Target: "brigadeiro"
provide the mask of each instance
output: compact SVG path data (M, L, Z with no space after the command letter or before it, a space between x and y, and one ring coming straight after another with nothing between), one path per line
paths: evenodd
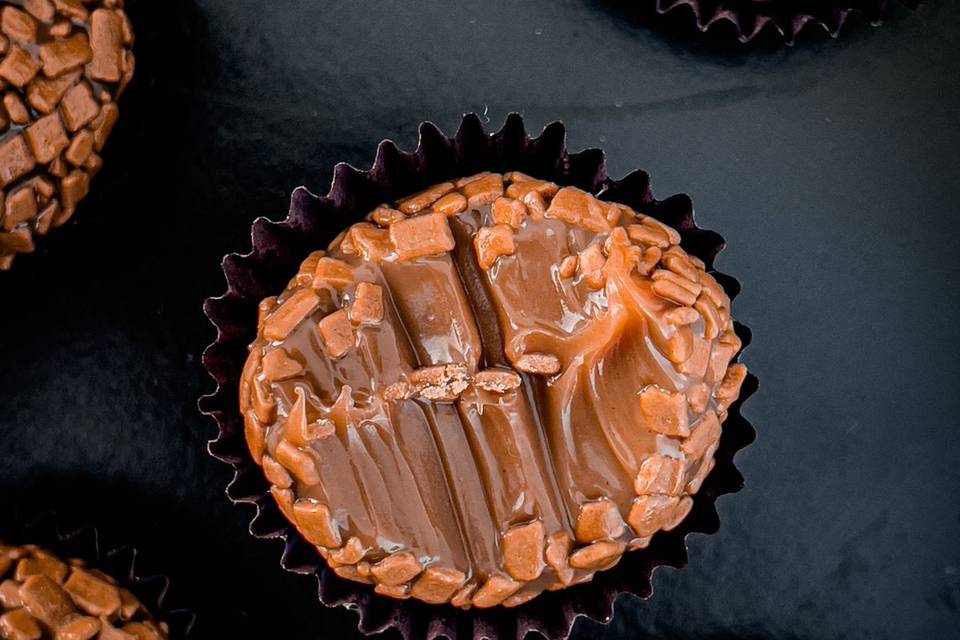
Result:
M88 564L86 559L59 557L47 549L34 545L11 546L0 542L0 637L11 640L168 640L171 636L168 623L157 620L135 595L114 577Z
M87 195L91 178L102 168L101 152L119 114L116 102L134 72L133 32L120 0L0 0L0 92L3 96L0 111L0 270L10 269L16 254L34 252L36 238L69 221L81 199Z
M331 195L324 200L298 191L288 220L267 233L265 222L254 228L255 254L225 262L232 293L207 305L222 337L205 356L222 389L204 406L217 414L224 432L212 451L261 479L258 507L283 514L274 522L288 541L286 567L319 572L323 600L325 581L368 583L366 596L345 599L357 605L367 630L378 630L370 611L391 609L390 625L413 637L421 626L453 635L504 632L504 620L559 638L599 600L608 608L619 590L647 595L651 568L660 562L683 563L682 535L712 519L712 497L740 486L729 458L753 433L735 410L748 372L736 359L743 343L729 311L733 282L711 270L719 238L694 226L688 200L654 201L640 173L618 184L605 178L599 153L567 154L551 132L530 140L515 117L498 134L488 135L468 117L455 140L424 133L418 153L405 158L386 144L366 175L339 167ZM632 555L644 557L645 571L629 570L599 586L584 585ZM251 337L244 363L233 351L228 365L224 335ZM692 513L717 461L724 465L697 515ZM346 228L324 249L320 239L335 223ZM243 317L249 324L238 336L229 324ZM218 397L237 404L215 411ZM671 533L680 547L658 541ZM570 608L558 622L558 602ZM241 314L240 300L258 314ZM285 273L286 287L269 282Z

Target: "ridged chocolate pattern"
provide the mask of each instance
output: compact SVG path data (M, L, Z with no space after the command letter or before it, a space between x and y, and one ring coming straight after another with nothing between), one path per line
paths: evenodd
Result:
M259 300L283 289L305 254L329 241L331 224L341 227L358 219L375 206L441 180L482 170L516 169L564 185L573 185L635 208L680 230L684 249L703 260L709 270L723 242L717 234L695 228L689 199L680 195L659 202L652 198L645 173L636 172L619 182L608 180L604 175L602 155L597 149L569 155L564 148L564 130L558 123L547 127L537 139L527 137L519 116L510 116L500 132L487 135L476 116L466 116L455 138L445 138L432 124L421 125L421 141L415 154L402 153L390 142L381 143L373 168L365 173L342 164L336 168L330 195L320 199L300 188L294 195L289 218L280 224L258 219L253 229L254 251L246 256L229 255L223 263L230 287L225 296L207 301L206 312L219 329L219 338L204 354L205 365L218 382L218 392L204 399L201 407L218 421L222 435L210 444L211 453L235 467L236 476L227 493L233 501L255 504L258 512L250 531L260 537L283 537L287 543L282 562L287 570L318 575L321 599L325 604L351 607L361 613L360 629L370 633L394 626L409 637L522 637L531 629L552 637L566 637L574 620L581 615L608 621L616 594L627 591L643 596L650 594L649 574L657 564L682 565L685 561L683 538L690 531L712 532L718 524L712 501L720 494L738 490L743 481L730 462L734 452L751 441L754 432L738 413L739 402L732 405L716 457L718 465L701 488L688 518L672 533L656 535L648 549L627 555L617 568L598 575L591 584L544 595L525 605L493 615L482 611L461 612L449 607L433 607L414 601L399 602L373 595L370 588L344 581L328 571L312 546L285 522L269 495L261 472L246 451L236 392L248 342L253 341ZM735 280L713 273L731 297L739 290ZM756 388L752 375L744 385L740 402ZM746 345L750 333L738 324L736 331Z
M77 558L113 577L123 586L131 590L155 618L168 624L168 636L170 640L189 640L195 621L195 614L190 610L168 606L168 597L171 581L166 575L145 574L137 568L138 551L135 547L127 545L113 548L105 548L98 530L92 526L67 526L52 512L48 511L38 516L15 513L0 525L0 542L23 545L30 544L38 545L62 558Z
M765 31L772 31L780 35L791 46L801 32L809 28L820 28L832 37L837 37L843 25L853 12L859 12L874 26L880 25L894 0L704 0L656 0L657 13L665 14L679 8L686 8L692 12L697 28L701 31L706 31L721 23L727 23L733 27L740 42L748 42ZM913 10L920 4L920 0L897 0Z

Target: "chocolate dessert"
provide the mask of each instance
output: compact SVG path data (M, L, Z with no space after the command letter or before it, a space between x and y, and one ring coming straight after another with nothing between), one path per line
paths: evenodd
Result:
M614 566L626 550L646 547L657 532L675 527L689 513L694 495L711 469L728 407L736 400L747 369L731 362L741 347L729 314L729 298L700 261L679 247L680 235L673 229L626 206L601 201L588 193L515 173L487 173L440 184L375 211L305 260L285 291L261 303L258 331L241 379L240 400L250 452L263 469L280 509L341 577L374 584L380 594L464 607L516 606L550 590L589 580L595 572Z
M0 163L0 270L9 270L17 253L29 253L35 250L35 237L69 221L80 200L88 194L90 179L102 168L101 152L118 117L117 100L134 72L133 32L120 0L0 0Z
M156 621L132 593L118 584L114 578L76 559L64 560L36 546L7 546L0 543L0 638L7 640L166 640L168 633L166 624Z

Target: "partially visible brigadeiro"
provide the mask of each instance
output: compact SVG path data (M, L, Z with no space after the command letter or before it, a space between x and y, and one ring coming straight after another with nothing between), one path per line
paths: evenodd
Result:
M168 624L155 619L134 594L118 582L116 578L88 565L84 559L61 558L42 548L34 545L10 546L0 543L0 637L9 640L166 640L170 637Z
M119 114L116 102L134 73L133 30L120 0L0 0L0 92L3 96L0 111L0 270L9 270L17 254L34 252L36 239L69 220L90 188L90 180L102 167L101 153Z
M601 151L567 152L559 123L532 139L514 114L499 132L487 133L475 115L467 115L453 138L422 124L417 152L405 153L384 141L369 172L338 165L329 194L319 198L300 188L284 222L255 221L252 253L225 257L228 292L204 305L219 334L203 358L219 387L200 404L222 430L209 450L237 471L227 493L233 501L257 506L252 534L287 541L281 563L289 571L317 575L322 603L357 610L365 634L396 628L406 637L522 637L531 630L552 639L566 638L579 615L607 622L618 594L651 595L650 574L657 565L686 563L684 537L692 531L713 532L718 524L713 500L743 486L731 457L754 438L738 407L757 385L736 358L751 334L730 317L730 301L740 286L712 267L723 238L697 227L686 196L655 200L643 171L617 181L606 178Z

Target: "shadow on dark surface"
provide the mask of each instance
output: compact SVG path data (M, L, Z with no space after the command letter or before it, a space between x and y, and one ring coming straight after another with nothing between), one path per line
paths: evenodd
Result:
M748 482L743 493L716 502L722 524L717 535L689 537L691 564L681 571L658 571L651 600L622 600L610 627L582 623L576 638L904 639L949 637L960 631L960 516L952 498L960 489L957 385L960 300L954 281L960 247L951 225L960 213L958 31L957 4L931 0L914 12L899 10L880 28L855 19L836 41L815 37L790 49L759 46L731 51L605 4L576 0L422 2L417 12L403 2L286 0L275 4L213 0L129 0L137 34L137 76L120 102L121 118L104 153L105 164L74 218L0 276L0 493L4 502L66 509L99 526L108 539L138 546L148 567L172 576L176 601L198 611L197 638L271 638L284 623L291 638L356 637L354 614L320 609L312 579L289 576L275 566L280 548L249 539L248 518L222 495L230 474L205 453L215 428L196 410L196 398L212 390L198 359L214 335L201 303L222 290L221 257L250 247L249 226L258 215L281 219L296 185L324 194L336 162L369 163L371 149L385 137L411 150L419 121L434 120L449 133L464 111L487 111L496 125L511 110L522 110L531 128L561 118L569 125L569 148L603 147L614 178L640 165L650 169L658 194L690 192L703 225L721 231L730 244L717 263L745 282L734 313L756 332L745 363L763 374L764 390L748 404L748 418L762 428L757 442L737 461Z

